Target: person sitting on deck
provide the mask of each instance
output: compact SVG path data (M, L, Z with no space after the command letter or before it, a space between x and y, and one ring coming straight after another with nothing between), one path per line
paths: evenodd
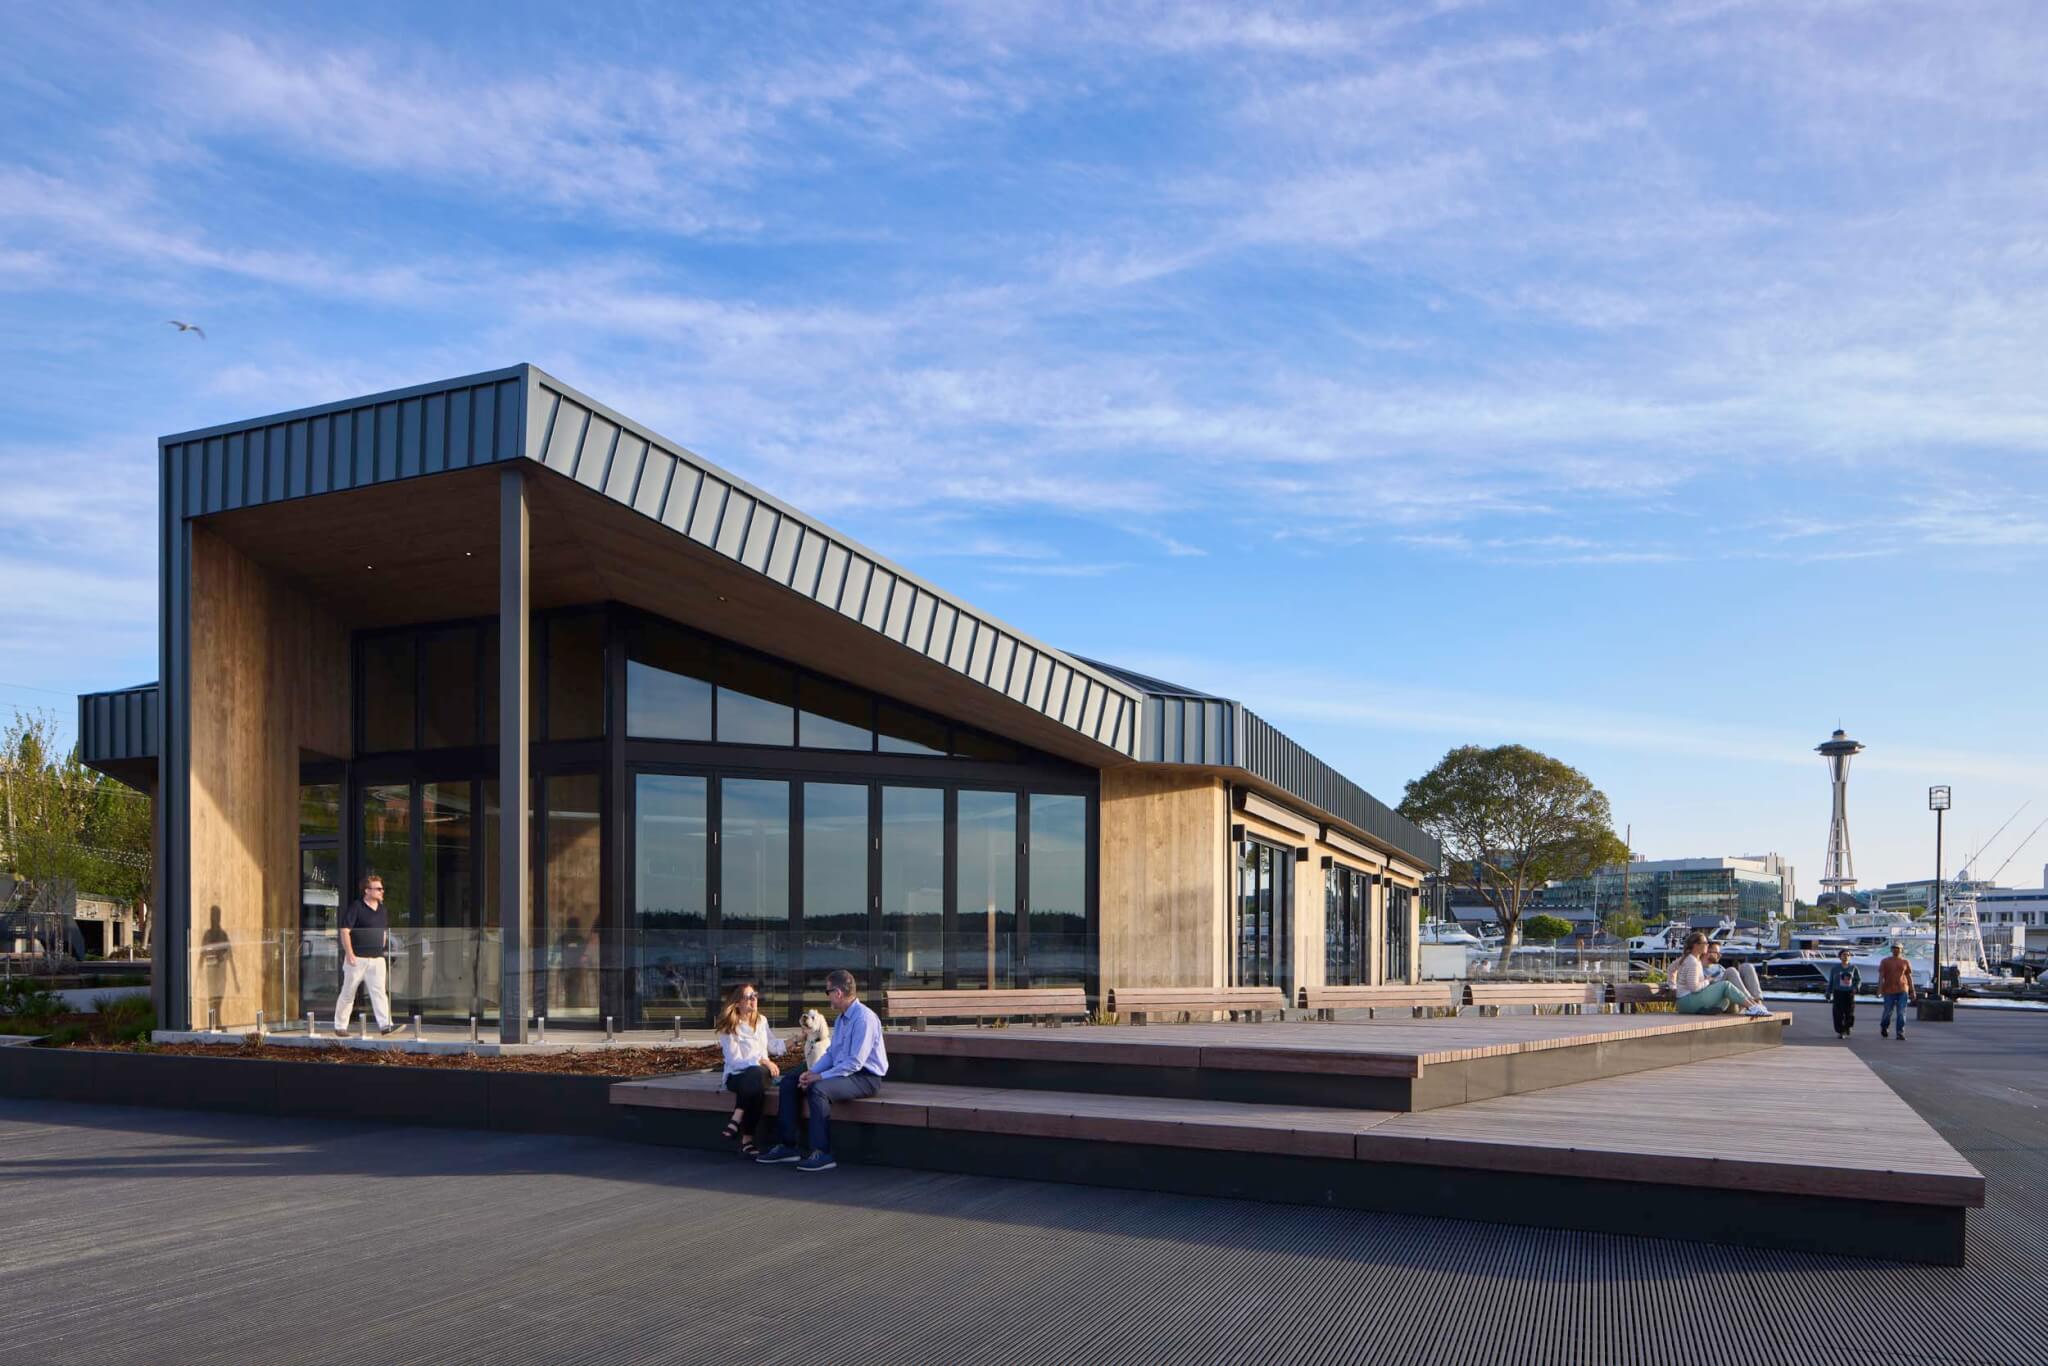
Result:
M1687 941L1685 954L1680 960L1673 979L1677 1010L1681 1013L1710 1013L1737 1009L1750 1016L1763 1017L1771 1013L1757 999L1750 997L1731 975L1725 974L1717 981L1707 976L1705 959L1708 941L1704 933L1694 932Z
M781 1075L775 1059L783 1047L760 1013L758 987L749 981L735 986L716 1020L716 1030L723 1057L725 1087L734 1094L736 1104L721 1136L729 1140L737 1138L741 1155L757 1156L759 1152L754 1140L765 1105L767 1084Z
M1725 975L1738 983L1750 998L1761 1001L1762 988L1754 967L1746 963L1724 965L1721 961L1721 945L1709 940L1705 960L1705 971L1709 980L1719 980Z
M830 1113L834 1102L872 1097L888 1067L880 1019L857 999L857 985L852 974L841 968L827 974L828 1000L839 1013L827 1050L811 1068L798 1075L784 1074L779 1084L779 1142L756 1160L763 1163L796 1163L800 1172L828 1171L836 1166L830 1147ZM809 1155L803 1156L798 1148L798 1117L807 1100L809 1111Z

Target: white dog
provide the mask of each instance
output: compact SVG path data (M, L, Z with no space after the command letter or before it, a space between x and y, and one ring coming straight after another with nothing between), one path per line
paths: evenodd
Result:
M800 1041L807 1070L813 1070L828 1048L831 1038L831 1029L821 1012L816 1009L807 1009L800 1017Z

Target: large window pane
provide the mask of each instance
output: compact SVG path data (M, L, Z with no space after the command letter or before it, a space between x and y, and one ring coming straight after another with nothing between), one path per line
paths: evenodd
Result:
M883 979L877 987L943 986L944 832L944 793L936 788L884 787L882 791L882 940L880 958Z
M599 1009L601 820L599 779L596 774L555 776L545 780L544 827L544 902L539 909L538 941L545 958L547 1014L552 1018L595 1018Z
M547 690L547 739L557 740L600 737L605 722L603 693L605 618L601 613L590 612L549 617L546 628Z
M339 784L308 784L300 786L300 839L337 839L340 831L341 788Z
M794 737L794 671L758 657L727 650L720 655L717 697L717 739L723 743L790 746Z
M484 966L476 890L474 784L467 782L425 784L422 788L421 918L417 930L406 934L405 972L400 976L415 1008L425 1014L458 1017L482 1013Z
M473 745L478 742L477 631L467 628L432 633L424 637L421 647L424 676L421 704L423 748Z
M1325 982L1329 985L1349 985L1345 918L1346 914L1349 870L1333 864L1325 872Z
M628 735L645 738L708 741L712 738L712 681L715 649L701 637L656 623L636 624L630 639L627 672Z
M846 686L806 676L799 680L799 745L806 747L870 751L875 746L871 720L873 703L869 694Z
M1415 892L1401 885L1389 883L1386 889L1385 941L1383 946L1384 980L1391 983L1407 982L1410 976L1410 934Z
M377 636L365 640L362 649L363 703L363 749L372 752L409 750L415 748L415 641L411 634Z
M1085 984L1092 958L1087 933L1086 884L1086 798L1073 795L1031 794L1030 801L1029 862L1029 973L1032 986Z
M947 726L942 722L883 701L877 708L877 727L880 751L887 753L942 756L947 753Z
M334 848L302 850L300 882L299 1003L298 1014L312 1013L330 1017L339 987L338 915L340 898L339 850Z
M790 784L782 780L722 779L720 785L720 882L718 952L721 994L741 981L754 981L761 992L761 1009L775 1020L790 1018L790 943L789 834Z
M869 913L869 789L865 784L805 783L803 790L803 973L802 1006L822 1006L825 1002L824 974L843 967L861 978L868 974L872 955Z
M963 727L954 727L951 752L957 757L993 762L1017 762L1022 756L1015 744Z
M364 876L374 874L382 878L385 888L385 905L392 928L411 923L411 789L409 784L369 785L362 792L360 866ZM347 887L348 901L358 895L356 886Z
M1013 986L1018 796L1014 793L961 790L957 796L956 919L958 938L955 957L959 988L992 988Z
M642 1022L655 1026L680 1014L693 1025L710 1019L713 1010L708 939L708 864L707 779L695 776L640 774L635 778L635 820L634 887L637 940L636 964Z

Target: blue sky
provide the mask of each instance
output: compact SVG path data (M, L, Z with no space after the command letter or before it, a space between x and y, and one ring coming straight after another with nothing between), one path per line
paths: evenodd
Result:
M1240 697L1389 801L1452 744L1523 741L1585 769L1651 857L1780 850L1817 891L1828 793L1815 745L1838 721L1870 745L1851 786L1859 872L1867 885L1931 870L1926 784L1953 783L1959 844L2034 800L1991 862L2048 810L2041 683L2048 666L2048 27L2028 3L1637 4L711 6L8 6L0 35L0 709L154 677L153 441L158 434L528 359L1053 643ZM2047 834L2006 875L2031 885L2048 857Z

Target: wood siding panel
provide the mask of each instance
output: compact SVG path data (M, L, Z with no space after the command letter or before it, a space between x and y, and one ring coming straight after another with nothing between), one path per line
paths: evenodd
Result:
M258 1009L280 1021L294 990L298 959L289 938L299 915L298 773L302 750L346 758L349 740L349 636L340 622L205 526L192 528L190 755L191 1018L202 1025L212 1007L224 1026L247 1026Z
M1215 987L1223 985L1228 814L1222 781L1212 776L1119 766L1101 773L1099 883L1101 975L1104 986Z

